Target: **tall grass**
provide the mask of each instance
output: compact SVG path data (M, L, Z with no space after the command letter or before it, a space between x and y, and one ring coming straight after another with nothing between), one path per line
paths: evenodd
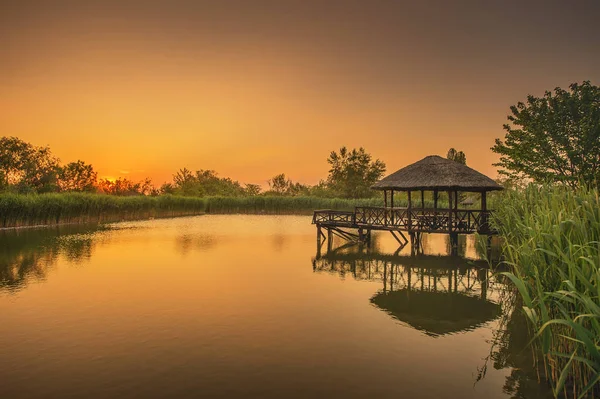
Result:
M67 194L52 194L32 195L0 194L0 227L14 227L74 223L103 222L142 219L156 217L168 217L201 214L206 210L206 200L201 198L185 197L179 197L167 195L155 197L143 196L136 196L122 197L97 194L69 193Z
M106 222L141 219L156 217L169 217L213 213L293 214L310 214L317 209L352 210L357 206L383 206L383 198L357 199L306 197L261 196L239 197L207 197L203 198L165 195L155 197L145 196L127 196L123 197L100 194L70 193L57 194L24 195L12 194L0 194L0 227L16 227L73 223ZM406 206L406 199L398 198L394 206ZM434 206L432 202L426 200L426 207ZM439 207L444 205L440 200Z
M504 238L504 253L512 271L506 274L512 281L523 299L523 309L533 330L533 341L542 355L541 362L553 386L555 396L576 397L600 397L600 202L597 190L580 189L575 191L562 187L539 187L531 186L523 192L506 192L498 201L493 221Z
M299 197L267 196L251 196L249 197L210 197L206 198L207 204L206 212L211 213L258 213L281 214L289 213L312 214L313 210L322 209L345 210L352 210L357 206L383 206L383 200L379 198L363 199L347 199L331 198L309 197L311 196Z

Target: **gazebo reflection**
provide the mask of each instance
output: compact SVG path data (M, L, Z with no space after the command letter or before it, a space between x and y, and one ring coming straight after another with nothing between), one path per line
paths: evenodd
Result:
M430 336L435 337L472 330L500 316L500 305L494 301L497 288L497 284L491 277L489 266L485 261L469 260L456 256L417 255L409 256L381 254L377 252L359 251L351 252L333 251L313 258L313 271L336 274L342 277L351 276L358 281L381 281L381 289L369 300L372 304L395 319Z

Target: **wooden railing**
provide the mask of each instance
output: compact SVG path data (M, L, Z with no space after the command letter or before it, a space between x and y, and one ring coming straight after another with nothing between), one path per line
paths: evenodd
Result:
M357 207L355 210L356 215L355 219L358 226L362 225L367 226L385 226L410 231L436 231L459 232L463 233L472 232L485 232L489 230L488 221L492 211L465 209L456 210L452 209L411 208L413 209L403 208L361 207Z
M314 211L313 218L313 224L323 224L338 225L342 226L346 225L351 226L355 225L355 212L349 211L320 210L316 210L318 211Z
M356 207L354 212L325 210L315 211L313 218L313 223L320 224L340 225L370 228L368 227L395 229L407 231L465 233L471 233L475 232L486 233L490 232L488 221L492 212L472 209L451 209L411 208Z

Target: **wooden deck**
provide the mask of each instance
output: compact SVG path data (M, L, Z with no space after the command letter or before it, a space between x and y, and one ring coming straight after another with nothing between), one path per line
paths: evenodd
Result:
M488 222L492 211L486 210L460 209L395 208L375 207L356 207L354 211L319 210L314 212L312 223L320 227L331 229L348 228L368 231L373 230L381 230L414 233L425 233L468 234L477 233L487 235L493 235L498 233L490 227Z

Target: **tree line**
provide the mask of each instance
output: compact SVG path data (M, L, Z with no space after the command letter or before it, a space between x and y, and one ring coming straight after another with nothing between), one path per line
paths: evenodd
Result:
M349 150L344 146L338 151L332 151L327 160L330 166L328 177L313 186L291 181L284 173L277 174L268 180L268 189L263 191L259 184L244 184L227 177L221 177L213 170L192 170L185 168L178 170L173 176L172 182L155 187L149 178L139 181L134 181L124 178L114 180L100 179L92 165L80 160L62 165L59 159L53 155L49 147L37 147L16 137L0 137L0 192L12 192L20 194L62 192L90 192L124 196L129 195L153 195L168 194L203 197L208 196L246 196L265 195L288 196L311 196L349 198L366 198L378 195L369 188L385 174L386 166L381 160L375 159L363 148Z
M96 192L117 195L148 195L171 194L190 196L243 196L266 195L295 196L305 195L325 197L366 198L379 195L369 187L384 175L387 166L381 160L375 159L363 148L349 150L345 147L330 153L327 161L330 167L327 178L312 186L293 181L282 172L268 180L268 189L264 191L258 184L244 184L226 177L221 177L213 170L198 170L180 169L173 176L173 181L156 188L149 179L134 181L124 178L115 180L99 179L92 165L80 160L62 165L48 147L37 147L16 137L0 137L0 192L33 193L64 192ZM519 102L513 106L504 128L507 132L504 139L497 139L491 150L500 155L498 165L502 184L509 186L521 186L530 182L541 183L560 183L575 188L581 185L597 187L600 180L600 88L586 81L581 84L572 83L567 91L558 87L553 92L547 91L542 97L528 96L526 102ZM466 155L452 148L448 151L447 158L466 164Z

